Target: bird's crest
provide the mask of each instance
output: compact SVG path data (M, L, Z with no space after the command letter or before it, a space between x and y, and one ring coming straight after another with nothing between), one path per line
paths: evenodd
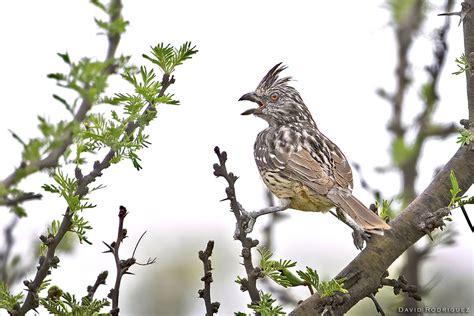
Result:
M271 88L273 88L280 85L284 85L285 84L291 80L291 77L284 77L280 79L279 80L279 75L282 71L286 69L287 67L280 62L280 63L277 64L272 68L270 70L264 77L259 84L256 90L260 92L268 91Z

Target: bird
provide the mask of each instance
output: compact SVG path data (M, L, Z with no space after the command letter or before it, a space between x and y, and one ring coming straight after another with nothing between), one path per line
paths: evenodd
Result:
M251 108L243 112L242 115L253 115L266 121L269 125L258 134L254 146L254 158L261 177L270 191L281 200L279 205L265 208L259 211L246 213L250 220L247 229L247 233L252 230L257 217L265 214L283 211L289 208L303 211L328 212L335 207L336 213L331 212L354 230L353 237L357 248L362 250L363 244L373 234L383 235L384 231L389 230L390 226L352 194L353 178L351 167L347 159L338 146L321 132L297 90L290 85L291 77L280 77L281 72L288 68L279 62L267 72L254 91L244 94L238 101L250 101L256 103L257 107Z

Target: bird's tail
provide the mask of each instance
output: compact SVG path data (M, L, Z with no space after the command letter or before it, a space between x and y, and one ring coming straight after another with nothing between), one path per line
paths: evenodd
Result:
M331 190L328 195L330 199L334 204L342 209L342 211L354 220L357 225L367 232L376 234L383 235L384 230L388 230L392 228L381 218L362 204L360 201L349 192L345 190L339 190L335 191Z

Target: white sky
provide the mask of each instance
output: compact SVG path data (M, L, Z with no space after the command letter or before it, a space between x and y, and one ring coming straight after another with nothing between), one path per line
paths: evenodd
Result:
M223 316L244 306L246 298L230 280L241 271L237 261L239 245L231 240L235 222L226 204L217 202L224 197L224 182L212 176L212 165L216 160L212 147L218 145L229 153L228 168L240 176L237 186L239 199L246 209L253 210L264 206L263 187L253 160L253 143L256 135L266 124L257 118L239 116L250 105L236 102L242 94L253 90L270 67L282 60L289 67L283 75L290 75L322 131L338 144L351 161L361 163L366 179L389 196L399 191L399 180L395 174L375 174L373 168L388 164L389 139L385 129L391 108L373 92L381 86L391 92L394 87L394 42L387 11L381 1L296 1L290 4L286 1L179 1L124 1L124 16L131 24L120 45L120 52L133 55L133 62L139 64L145 62L140 56L157 42L170 42L177 45L189 40L198 46L199 53L176 71L176 83L171 90L181 102L180 107L164 106L159 109L159 117L149 128L153 145L141 154L144 170L136 172L128 161L107 170L99 181L109 188L90 196L97 208L84 214L95 228L89 235L95 246L78 247L72 256L61 256L61 269L53 272L53 280L81 297L100 271L112 268L112 256L102 254L101 241L115 238L117 205L126 205L131 212L126 222L131 237L123 247L124 253L131 253L135 241L144 229L148 231L138 252L138 258L158 257L157 274L161 265L170 264L168 255L184 240L194 246L184 254L199 267L197 251L204 248L208 239L216 239L216 252L221 251L222 262L238 272L217 280L222 291L243 300L225 301L216 292L212 295L222 303L221 312ZM3 111L0 117L0 140L3 149L0 177L4 178L20 161L20 146L10 137L9 128L25 138L36 136L36 115L45 115L53 120L67 118L67 114L50 94L64 94L45 74L66 69L55 53L68 51L73 60L86 55L103 59L106 43L104 36L96 36L97 30L92 19L100 13L85 1L56 1L11 1L0 4L1 41L0 60ZM276 231L276 257L290 258L318 269L326 277L333 276L357 254L349 230L331 216L288 211L290 218L278 224ZM464 76L450 75L455 69L454 59L462 54L462 28L458 28L455 20L449 36L450 51L440 87L441 99L436 119L443 122L455 122L467 117ZM63 201L46 193L43 201L25 204L30 216L17 227L18 245L23 247L42 232L46 223L59 218L65 207ZM468 273L471 279L473 271L472 236L459 210L455 211L453 224L460 232L457 246L442 251L444 260L436 255L430 260ZM457 149L454 137L442 142L430 142L425 149L417 189L422 190L430 181L434 169L447 161ZM421 40L412 51L416 79L424 78L423 67L432 60L429 30L442 22L436 9L429 14L428 28L421 32ZM40 191L39 186L48 180L43 174L22 183L24 190ZM417 90L412 89L407 117L414 115L420 107ZM355 194L367 204L371 204L372 197L361 188L356 173ZM140 288L139 277L124 281L123 297L134 287ZM203 303L197 299L191 314L203 314ZM114 79L110 92L122 91L123 84ZM10 218L5 211L0 212L0 224L6 223ZM148 267L133 270L146 278ZM133 305L124 308L124 315L132 315ZM259 219L256 226L256 238L264 221Z

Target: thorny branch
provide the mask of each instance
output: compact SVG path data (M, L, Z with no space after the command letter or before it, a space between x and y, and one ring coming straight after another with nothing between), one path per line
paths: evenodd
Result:
M33 281L25 281L28 290L28 294L25 301L16 315L23 315L28 311L38 306L39 302L37 293L41 284L50 272L50 268L56 266L60 259L54 254L57 246L71 226L73 213L67 208L56 236L48 236L48 248L46 256L41 258L39 267ZM115 150L110 149L101 162L96 160L90 173L84 176L79 168L76 168L77 189L75 195L82 199L88 192L88 185L93 182L102 175L102 171L110 166L112 160L116 154ZM130 122L126 129L126 135L123 136L123 139L130 136L139 125L141 118L146 116L150 111L154 110L155 104L150 104L145 110L141 117L135 122ZM169 86L175 82L174 77L167 74L163 74L162 85L158 96L162 96ZM118 45L119 38L113 37L109 37L109 45ZM118 8L121 8L121 0L114 0ZM151 260L145 264L153 263Z
M204 289L197 290L199 297L204 299L206 311L206 316L212 316L217 313L220 306L220 302L211 302L211 283L213 282L212 271L212 267L210 257L212 256L212 252L214 247L214 240L209 240L206 247L205 251L199 251L199 258L203 263L204 275L201 279L204 283Z
M109 244L102 242L107 246L108 250L104 253L112 253L114 257L116 268L116 276L114 286L109 292L108 296L112 301L112 308L110 312L112 316L116 316L119 315L120 308L119 307L119 299L120 287L123 276L127 274L134 274L128 271L130 267L138 263L134 257L136 249L142 238L144 234L140 237L135 247L132 257L125 260L120 259L119 253L119 249L124 239L128 237L127 234L127 230L123 226L125 218L128 214L127 209L123 206L119 206L119 222L117 236L116 240ZM147 265L155 263L156 259L148 259L147 263L140 265Z
M259 267L254 267L252 260L252 256L251 249L255 247L259 244L258 240L248 237L245 228L247 224L245 217L242 214L243 209L236 196L235 183L238 178L232 172L228 173L226 166L227 154L224 150L222 153L217 145L214 150L220 162L213 165L214 171L214 175L217 177L222 177L227 181L228 186L225 190L227 197L222 201L229 200L231 209L234 214L237 224L234 239L238 239L241 243L242 247L242 251L243 263L247 274L247 278L241 278L241 291L248 291L252 304L257 304L260 300L260 296L256 284L257 279L263 277L262 272Z

